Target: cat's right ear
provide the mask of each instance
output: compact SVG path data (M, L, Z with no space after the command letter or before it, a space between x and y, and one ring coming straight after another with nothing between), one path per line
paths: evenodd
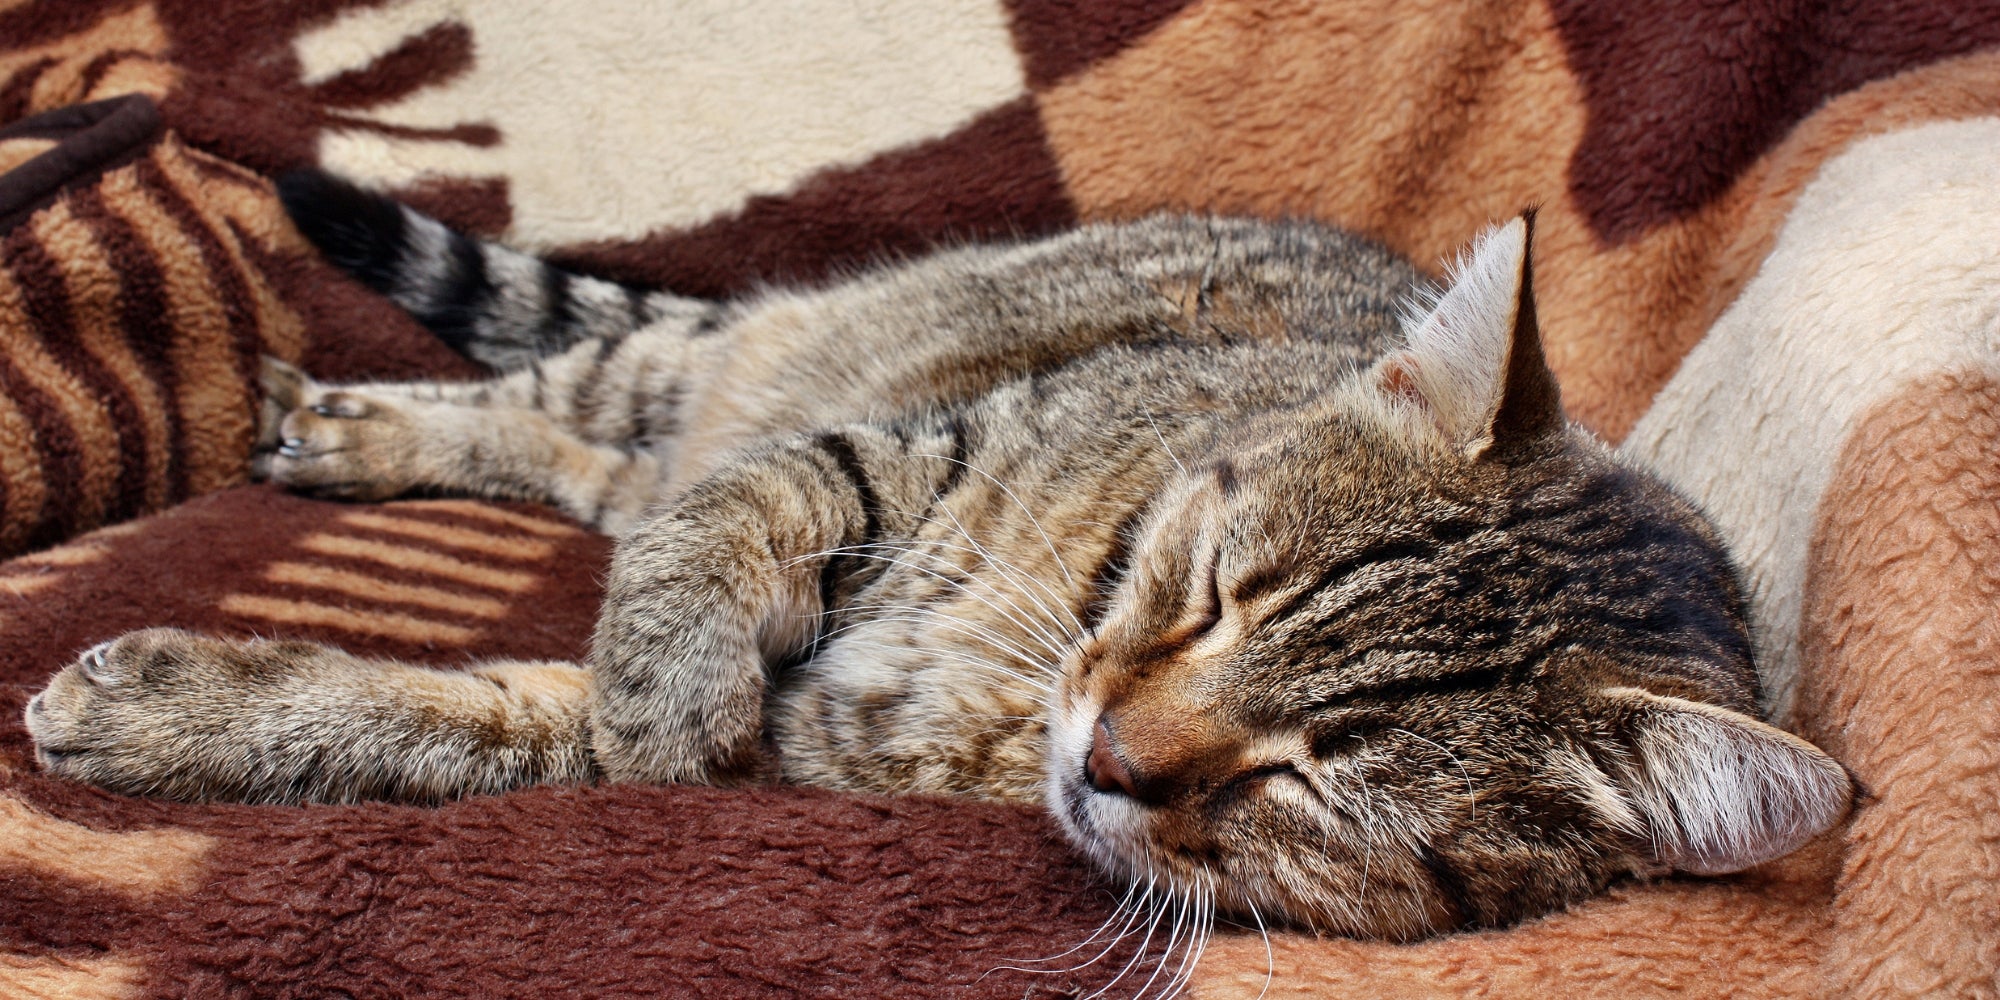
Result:
M1531 251L1535 217L1532 211L1480 235L1452 270L1450 286L1427 312L1406 321L1406 346L1379 362L1372 373L1380 392L1423 409L1447 440L1469 458L1503 457L1514 448L1561 430L1564 424L1559 391L1543 355L1534 298Z

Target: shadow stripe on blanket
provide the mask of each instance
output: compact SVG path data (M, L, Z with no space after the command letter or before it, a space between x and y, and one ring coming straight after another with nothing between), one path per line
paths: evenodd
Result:
M332 518L335 527L297 540L297 555L329 557L334 560L285 558L269 564L258 578L276 590L240 590L224 595L215 606L224 614L281 627L387 638L405 642L463 647L475 643L488 625L502 622L516 611L514 600L533 588L560 550L555 539L581 535L575 527L467 501L409 501L386 508L347 508Z

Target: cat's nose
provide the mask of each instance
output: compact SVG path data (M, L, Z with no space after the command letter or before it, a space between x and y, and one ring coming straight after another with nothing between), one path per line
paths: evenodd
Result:
M1091 750L1086 762L1086 773L1091 786L1099 792L1123 794L1138 799L1137 788L1129 768L1114 749L1110 731L1106 721L1101 717L1095 726Z

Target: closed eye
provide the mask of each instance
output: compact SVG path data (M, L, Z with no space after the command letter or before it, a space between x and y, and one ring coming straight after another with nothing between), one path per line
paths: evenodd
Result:
M1245 770L1232 779L1232 784L1246 790L1270 784L1275 781L1287 781L1303 789L1323 807L1331 807L1317 786L1290 761L1275 761Z

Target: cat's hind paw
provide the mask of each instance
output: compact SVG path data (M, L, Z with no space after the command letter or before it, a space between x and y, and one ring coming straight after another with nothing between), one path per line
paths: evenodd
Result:
M189 799L228 797L257 766L252 742L242 738L260 713L236 645L172 629L148 629L94 646L54 677L48 687L29 701L24 718L41 766L53 774L121 792Z

